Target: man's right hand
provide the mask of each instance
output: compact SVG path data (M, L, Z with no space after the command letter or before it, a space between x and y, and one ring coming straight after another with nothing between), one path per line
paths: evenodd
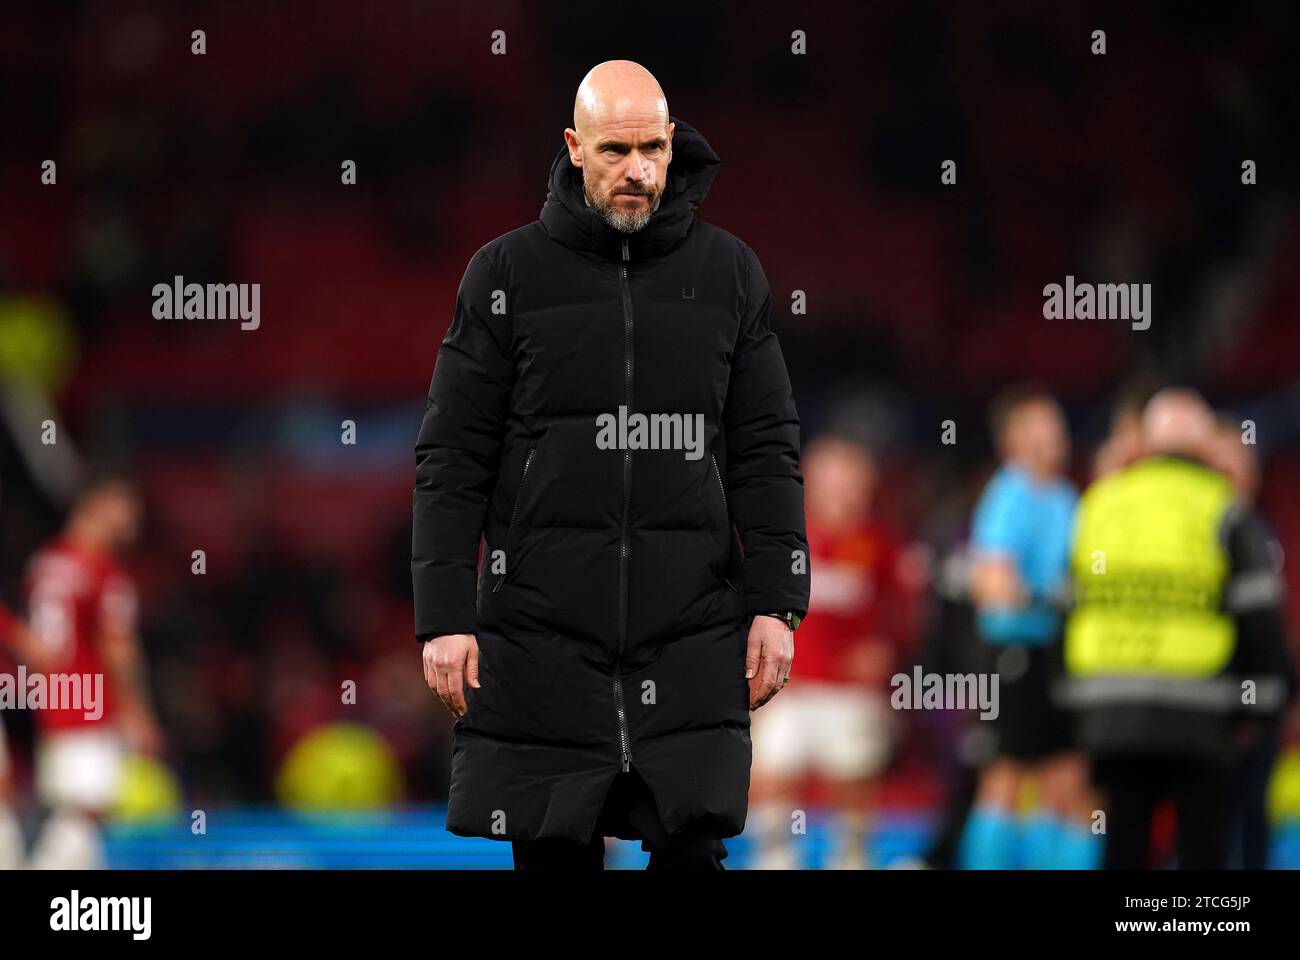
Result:
M464 716L468 708L464 693L465 680L476 690L480 687L478 676L478 647L475 636L470 634L455 634L436 637L426 641L423 647L423 666L426 683L457 718Z

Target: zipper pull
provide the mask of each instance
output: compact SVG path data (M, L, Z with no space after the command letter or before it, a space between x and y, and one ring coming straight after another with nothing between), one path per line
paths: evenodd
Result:
M622 258L624 262L629 262L630 258L629 253L629 246L628 242L625 238L622 242Z

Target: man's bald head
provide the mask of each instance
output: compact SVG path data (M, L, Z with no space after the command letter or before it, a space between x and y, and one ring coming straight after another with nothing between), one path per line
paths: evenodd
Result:
M630 116L642 116L656 119L664 125L668 123L668 110L666 98L657 80L646 68L632 61L612 60L597 65L588 72L579 86L575 98L573 124L581 137L591 133L594 124L601 124L612 118L626 118Z
M667 102L659 83L648 70L629 60L606 61L591 69L581 82L575 98L573 127L564 131L572 165L581 169L587 203L613 228L625 233L637 232L646 225L661 199L672 154L673 124L669 122Z
M1159 392L1147 403L1142 420L1143 444L1146 453L1156 455L1169 454L1203 458L1209 455L1216 428L1216 421L1210 408L1197 392L1188 389L1170 388Z

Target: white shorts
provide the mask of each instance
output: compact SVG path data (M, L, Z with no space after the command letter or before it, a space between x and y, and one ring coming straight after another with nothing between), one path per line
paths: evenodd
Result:
M55 808L73 808L92 813L107 811L116 803L122 783L124 748L119 735L112 729L89 728L84 730L63 731L42 734L38 742L35 760L35 777L37 794L44 803Z
M799 777L811 772L832 780L847 781L866 779L881 772L889 760L893 738L894 720L887 696L853 686L810 682L788 687L752 715L753 772L770 777Z

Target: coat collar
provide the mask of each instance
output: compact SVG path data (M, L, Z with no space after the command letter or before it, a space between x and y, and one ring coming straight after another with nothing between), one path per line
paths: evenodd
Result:
M540 216L541 222L551 237L567 247L617 261L622 259L622 240L628 240L630 260L638 260L667 253L685 238L693 222L696 209L705 198L718 171L720 160L704 138L690 125L679 119L670 117L675 126L673 141L673 158L668 168L667 183L659 205L644 228L636 234L624 234L611 228L586 205L580 170L570 162L567 147L562 147L551 165L548 194Z

